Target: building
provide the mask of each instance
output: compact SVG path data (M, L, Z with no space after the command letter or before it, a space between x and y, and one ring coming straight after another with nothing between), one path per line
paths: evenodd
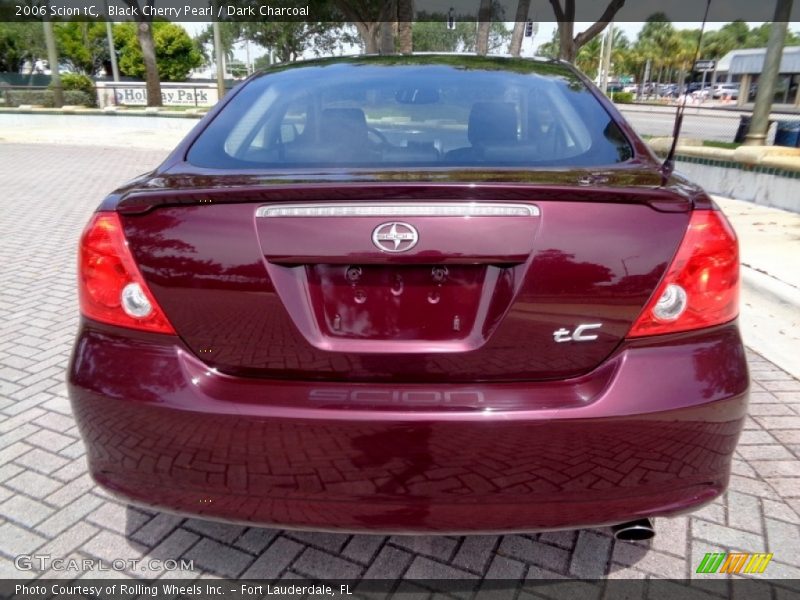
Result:
M754 102L758 83L758 79L762 71L766 53L766 48L733 50L720 59L717 64L715 76L716 83L727 82L734 82L740 84L738 99L738 105ZM800 46L784 47L781 63L779 77L776 83L774 103L779 104L789 104L800 108L800 95L797 90L800 83Z

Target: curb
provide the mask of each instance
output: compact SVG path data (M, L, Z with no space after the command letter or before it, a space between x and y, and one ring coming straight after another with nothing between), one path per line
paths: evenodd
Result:
M50 108L38 108L30 106L28 107L0 107L0 114L27 115L67 115L109 117L119 116L152 117L187 119L201 119L211 108L189 109L182 111L155 110L139 109L110 110L95 108L76 107Z
M800 315L800 289L769 275L742 264L741 272L742 296L739 320L743 337L746 345L796 378L800 378L800 339L796 330Z
M741 280L751 288L757 290L763 295L769 296L772 301L786 305L800 315L800 290L792 285L781 280L772 275L758 270L745 264L741 264Z

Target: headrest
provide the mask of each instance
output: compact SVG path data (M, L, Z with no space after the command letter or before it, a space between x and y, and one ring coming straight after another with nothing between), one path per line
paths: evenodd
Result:
M366 142L367 136L367 125L364 112L358 108L329 108L323 110L322 115L320 132L322 140L328 142L341 142L344 140L350 141L354 138L361 139Z
M472 107L469 118L468 129L468 139L472 145L496 142L512 142L517 140L517 117L514 104L505 102L477 102Z

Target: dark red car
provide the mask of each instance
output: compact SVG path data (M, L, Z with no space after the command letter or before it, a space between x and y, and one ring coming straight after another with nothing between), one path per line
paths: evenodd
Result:
M619 536L646 537L652 533L646 518L691 511L724 492L748 399L748 372L737 324L739 275L736 236L718 208L699 187L665 170L610 103L575 69L559 62L466 56L391 56L322 60L282 66L250 79L226 96L161 166L109 195L88 224L80 244L79 294L83 317L69 372L69 390L96 482L131 502L209 518L287 527L392 532L509 532L624 524Z

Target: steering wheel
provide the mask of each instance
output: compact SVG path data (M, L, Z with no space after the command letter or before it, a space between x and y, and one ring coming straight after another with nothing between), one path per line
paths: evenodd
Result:
M368 126L367 129L368 135L371 134L378 138L379 142L375 145L382 146L391 146L391 144L384 134L380 131L374 127Z

